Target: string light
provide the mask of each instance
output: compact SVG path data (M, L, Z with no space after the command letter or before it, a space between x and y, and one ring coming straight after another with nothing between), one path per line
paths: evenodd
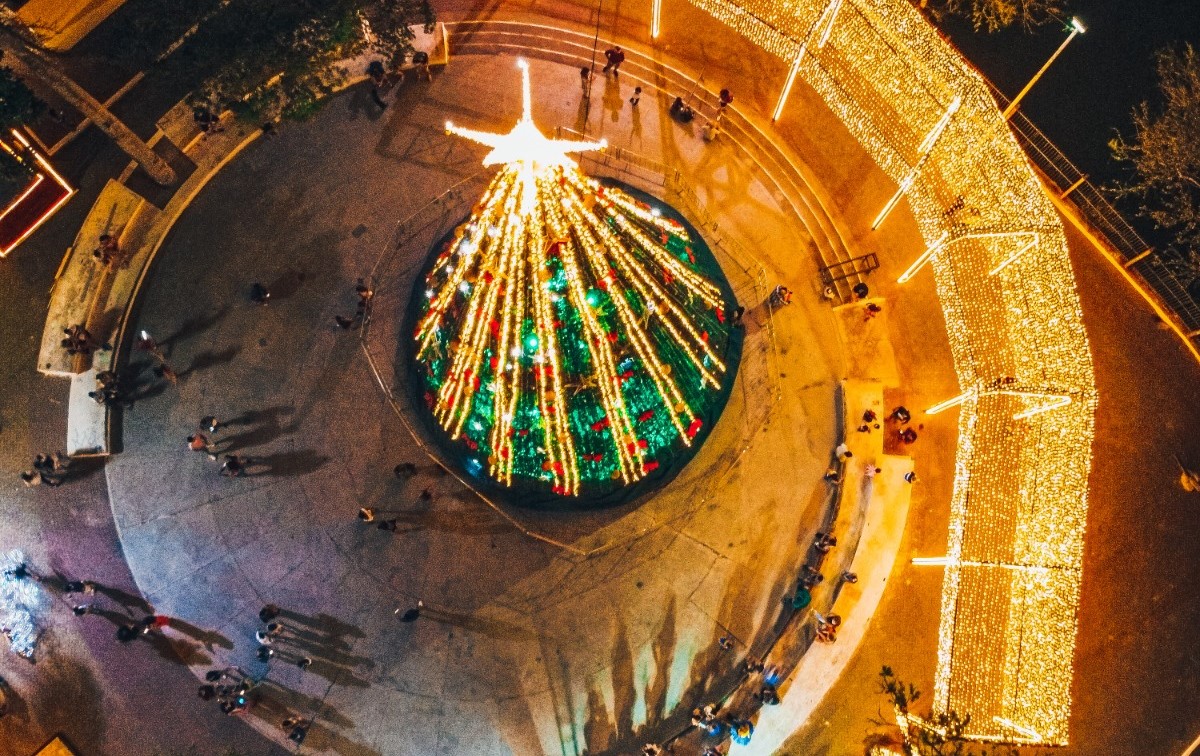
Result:
M792 64L899 189L874 226L905 196L927 248L902 278L906 281L926 264L932 267L962 395L931 410L961 405L933 698L935 710L971 714L968 734L979 739L1066 745L1096 395L1092 362L1061 223L982 80L906 0L844 0L833 23L820 27L827 44L807 51L797 66L797 50L831 6L828 0L690 0L764 50Z
M581 495L587 484L633 483L652 472L679 447L690 447L722 395L727 371L724 352L729 342L726 297L697 261L697 244L678 221L618 190L585 177L567 153L604 149L604 143L548 139L532 123L529 66L522 60L523 115L509 134L493 134L446 124L447 131L491 147L483 163L502 166L472 213L436 258L424 282L427 295L414 334L430 407L438 423L473 454L485 457L489 476L509 487L517 480L538 481L559 495Z

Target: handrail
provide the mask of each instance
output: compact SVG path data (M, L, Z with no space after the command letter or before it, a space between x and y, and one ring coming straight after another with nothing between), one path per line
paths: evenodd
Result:
M1179 274L1187 269L1187 261L1181 252L1172 247L1159 249L1145 240L1092 182L1027 116L1019 111L1008 121L1020 145L1043 177L1058 189L1060 201L1068 202L1078 208L1090 225L1100 232L1119 255L1123 267L1136 275L1157 294L1182 323L1182 336L1200 343L1200 304L1188 293L1188 286ZM988 80L988 85L1001 107L1008 105L1008 99ZM1200 274L1191 274L1192 279L1200 278Z

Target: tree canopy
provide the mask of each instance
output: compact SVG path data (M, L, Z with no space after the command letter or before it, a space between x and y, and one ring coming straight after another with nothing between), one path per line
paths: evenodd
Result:
M951 711L933 714L926 713L921 718L925 724L912 726L898 733L880 733L868 739L867 746L888 746L921 756L1019 756L1020 752L1014 747L1002 744L991 746L983 746L964 737L971 718ZM879 691L899 713L906 715L913 714L911 708L922 694L915 686L898 678L890 667L884 666L880 672Z
M1016 24L1027 31L1052 21L1061 19L1065 14L1068 0L914 0L918 7L936 20L952 16L960 17L971 22L976 31L985 30L991 33Z
M6 131L12 128L31 123L38 118L45 109L45 105L21 79L9 67L0 67L0 129Z
M1134 135L1128 140L1118 134L1109 144L1115 159L1130 164L1134 176L1116 188L1117 194L1135 198L1140 204L1140 214L1149 218L1160 228L1171 232L1178 244L1194 253L1200 246L1200 56L1189 43L1180 49L1162 49L1156 56L1159 97L1157 103L1143 102L1133 111Z
M37 97L29 87L9 67L0 67L0 130L7 134L10 129L31 123L38 118L45 109L45 103ZM8 184L19 183L27 179L34 171L33 162L25 153L20 144L11 139L4 140L18 153L14 154L6 150L0 150L0 184Z
M202 82L194 94L194 103L218 110L230 108L251 119L304 118L316 111L320 99L334 90L344 80L344 73L335 64L370 47L388 62L394 62L412 50L411 24L433 25L434 17L428 0L227 0L201 20L166 64L191 80Z

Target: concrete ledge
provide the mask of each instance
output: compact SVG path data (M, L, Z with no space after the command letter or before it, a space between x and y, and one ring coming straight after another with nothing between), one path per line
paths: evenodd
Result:
M67 355L61 344L64 328L74 324L89 324L96 303L109 284L113 269L100 267L91 256L102 234L117 236L122 249L126 249L127 239L126 229L143 199L116 181L109 180L84 221L58 272L52 289L47 317L38 358L38 370L46 375L71 376L88 369L87 359ZM102 334L93 332L97 338L103 338Z
M88 393L96 390L97 369L93 368L85 372L72 376L70 391L67 436L67 456L91 456L108 454L108 432L109 409L106 404L98 403L88 396Z
M910 501L910 487L902 476L913 468L911 458L888 456L878 462L882 470L862 491L868 498L867 512L861 538L850 568L859 578L857 583L843 585L832 611L843 618L836 643L813 643L779 690L782 699L780 705L763 708L760 712L754 737L747 747L731 746L730 754L774 754L792 733L802 726L831 688L854 655L866 632L884 591L901 544Z
M194 137L185 150L199 167L180 186L162 211L115 181L110 181L93 207L63 265L51 300L38 368L46 374L72 376L68 413L68 453L72 455L101 455L109 453L110 411L86 395L95 389L96 372L116 369L129 312L157 251L177 219L203 187L225 163L261 134L261 130L233 123L226 131L202 139ZM96 352L91 360L68 358L60 345L63 326L83 321L96 339L113 344L114 349ZM121 228L122 264L102 271L91 259L89 243L115 228Z
M68 51L123 4L126 0L30 0L17 11L17 17L33 30L42 41L46 48L59 52Z

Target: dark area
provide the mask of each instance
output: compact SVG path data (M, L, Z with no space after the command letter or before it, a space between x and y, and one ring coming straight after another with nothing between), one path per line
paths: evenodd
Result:
M1088 29L1074 40L1024 99L1020 109L1099 187L1128 176L1129 166L1114 162L1107 144L1118 131L1129 138L1133 132L1131 113L1142 101L1160 102L1154 60L1156 50L1186 42L1200 43L1200 9L1194 0L1074 0L1073 12ZM974 31L967 22L952 19L940 25L943 32L1008 98L1016 95L1065 39L1064 25L1048 24L1030 35L1015 27L992 34ZM1136 204L1113 202L1151 242L1166 247L1169 239L1145 219L1136 218Z

